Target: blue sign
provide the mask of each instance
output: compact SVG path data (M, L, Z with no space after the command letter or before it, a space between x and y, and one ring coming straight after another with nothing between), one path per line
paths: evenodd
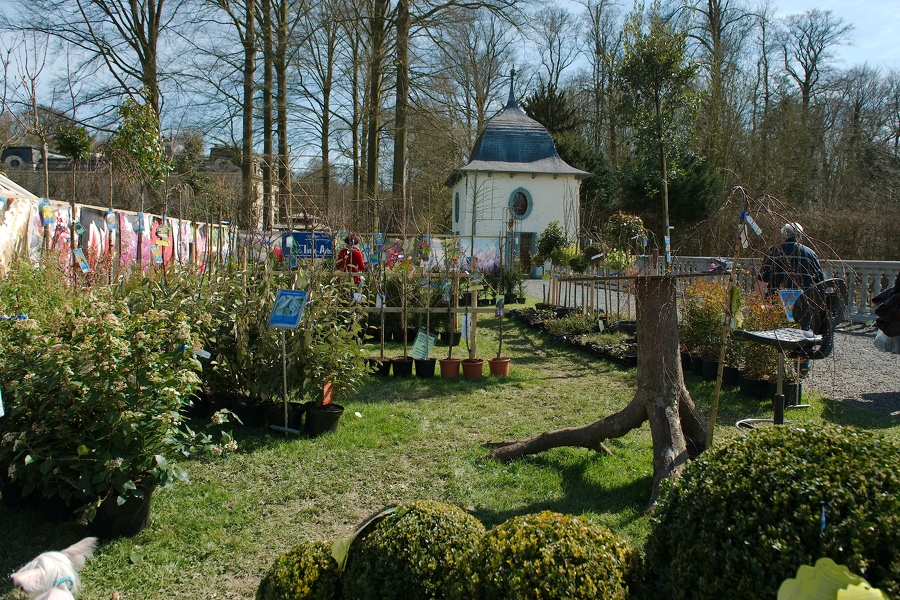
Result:
M308 292L304 290L294 290L280 289L276 297L272 312L269 319L268 327L287 329L297 329L308 299Z
M333 255L332 238L329 234L322 232L292 232L283 234L282 247L283 255L292 259L305 258L331 258Z

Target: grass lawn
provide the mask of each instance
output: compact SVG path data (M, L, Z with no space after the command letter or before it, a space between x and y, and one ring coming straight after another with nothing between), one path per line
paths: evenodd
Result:
M513 358L510 378L503 380L486 377L480 380L370 379L357 395L341 402L346 408L337 433L314 439L291 437L271 430L234 427L240 448L237 454L218 462L185 461L192 482L154 493L151 527L135 537L104 544L83 572L82 599L253 598L257 584L275 557L305 538L330 540L347 535L368 515L388 505L429 498L462 506L490 527L516 515L544 510L586 515L640 547L648 532L648 521L644 511L651 489L652 459L648 426L608 443L612 456L581 449L558 449L508 464L482 460L485 441L525 437L551 429L587 424L628 404L635 389L635 370L624 370L552 341L509 320L504 325L504 354ZM0 507L0 599L18 598L5 576L44 550L63 548L85 534L76 523L47 524L36 513ZM900 423L814 397L811 409L788 412L788 420L817 423L833 422L886 430L900 436ZM722 393L716 436L717 443L740 434L732 425L738 418L771 415L770 402L744 399L731 390ZM497 319L479 319L479 357L486 359L496 354ZM713 386L687 374L688 386L699 405L708 412ZM398 344L389 345L387 356L402 354ZM447 347L437 346L432 356L445 357ZM465 345L454 349L454 357L466 355Z

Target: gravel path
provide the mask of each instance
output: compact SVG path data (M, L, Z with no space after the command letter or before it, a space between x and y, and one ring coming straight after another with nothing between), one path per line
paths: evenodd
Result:
M900 420L900 356L879 351L873 346L877 329L860 324L845 324L840 326L835 338L835 349L833 355L826 359L812 362L809 378L805 384L836 400L852 404L871 411Z
M833 399L848 403L900 421L900 356L879 351L873 346L877 329L860 324L846 323L839 327L835 339L835 350L830 358L812 362L809 377L803 384L810 389L814 389ZM541 298L544 291L544 284L539 280L528 280L527 285L529 295Z

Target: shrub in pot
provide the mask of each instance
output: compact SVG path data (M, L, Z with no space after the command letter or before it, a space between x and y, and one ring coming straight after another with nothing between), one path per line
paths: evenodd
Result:
M686 288L679 331L680 340L691 354L710 359L718 360L722 343L722 332L727 286L727 282L696 280Z
M456 589L458 598L494 599L498 598L537 599L589 598L622 599L628 595L627 579L633 567L635 555L626 543L607 529L581 517L545 512L515 517L492 529L483 537L471 559L466 561L460 573L462 579Z
M743 321L741 328L748 331L762 331L791 326L780 303L774 303L765 298L761 293L754 291L743 299ZM743 371L747 377L760 380L775 379L777 372L777 359L779 351L773 347L747 342L735 343L735 354L741 362Z
M875 433L852 428L817 425L813 427L786 426L754 432L695 459L663 497L654 516L645 549L648 586L646 598L737 599L775 598L780 583L795 575L799 565L812 564L820 557L829 557L893 597L900 595L900 481L895 472L900 458L900 443Z
M452 582L457 581L457 571L467 561L473 549L484 533L484 528L478 520L458 507L431 501L420 501L402 505L372 528L351 543L342 582L343 596L346 600L380 600L384 598L448 598Z
M331 546L321 541L305 541L289 552L278 557L261 582L255 596L255 600L330 600L339 597L339 566L332 556Z
M209 433L193 431L179 414L199 384L199 364L191 351L196 339L184 314L154 309L132 312L123 299L110 298L100 289L87 302L59 314L54 322L17 321L0 328L0 347L5 371L13 376L3 390L9 413L0 423L0 462L10 465L10 476L22 485L24 494L34 491L47 498L59 498L90 522L99 508L112 502L119 505L149 496L156 487L171 485L175 480L187 480L187 473L174 462L174 457L202 453L220 455L237 447L227 432L217 444ZM216 415L217 425L227 421L227 415Z
M284 332L289 368L287 374L288 390L300 396L319 397L325 383L332 382L335 398L356 390L368 370L357 338L364 325L364 314L358 304L352 302L353 284L349 278L335 276L323 266L313 265L291 273L273 271L255 267L246 271L225 272L210 283L209 290L197 290L206 296L212 325L202 332L204 347L213 354L213 362L208 373L204 373L211 393L238 393L259 404L280 404L283 400L283 376L281 331L268 327L268 320L278 290L295 287L309 290L310 296L300 328Z

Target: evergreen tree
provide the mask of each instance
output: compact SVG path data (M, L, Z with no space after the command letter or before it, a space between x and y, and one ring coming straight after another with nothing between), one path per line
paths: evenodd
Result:
M572 131L577 127L576 110L569 103L565 93L559 91L556 87L549 84L542 85L523 101L523 108L528 116L542 124L551 135Z

